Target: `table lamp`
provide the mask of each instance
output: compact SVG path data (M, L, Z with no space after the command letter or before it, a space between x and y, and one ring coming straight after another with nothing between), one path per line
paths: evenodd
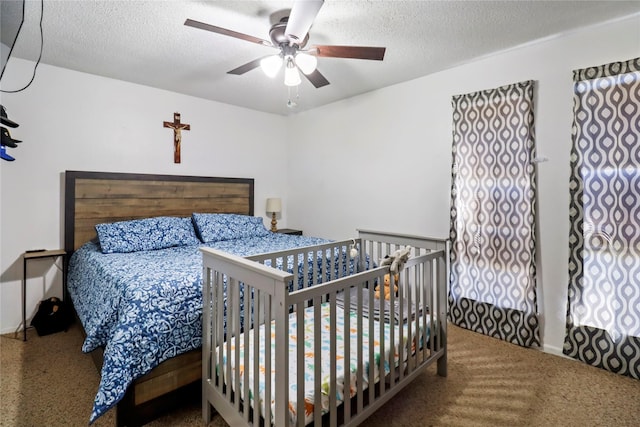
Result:
M273 232L277 232L277 227L276 214L281 212L281 198L268 198L266 204L266 211L272 213L271 230Z

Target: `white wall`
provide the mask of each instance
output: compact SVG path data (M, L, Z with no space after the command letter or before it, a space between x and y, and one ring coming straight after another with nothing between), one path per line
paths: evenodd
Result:
M640 15L620 21L590 28L488 57L435 74L340 102L293 117L288 121L289 143L289 175L296 178L289 186L289 226L302 228L309 234L340 238L354 235L356 227L446 237L449 231L452 125L451 96L527 80L536 80L536 141L538 154L549 158L548 162L540 164L538 169L540 234L539 309L542 314L544 347L549 352L560 353L564 338L568 277L568 192L570 139L573 99L572 70L637 57L640 53Z
M11 131L13 137L24 141L16 148L6 150L17 159L13 162L0 161L1 194L0 215L0 333L14 332L21 322L21 302L22 254L25 249L42 248L63 248L63 171L78 170L255 178L255 214L264 216L265 198L276 195L287 199L287 173L273 173L285 170L285 118L123 82L40 64L33 84L25 91L15 94L2 94L2 104L7 108L9 117L21 125ZM61 275L50 260L30 261L27 288L27 316L31 317L39 300L51 296L61 296ZM35 63L12 58L2 80L2 90L19 89L30 77ZM163 121L173 121L173 112L180 112L182 122L191 124L191 130L182 132L182 164L173 163L173 131L163 127ZM286 211L278 224L286 227Z

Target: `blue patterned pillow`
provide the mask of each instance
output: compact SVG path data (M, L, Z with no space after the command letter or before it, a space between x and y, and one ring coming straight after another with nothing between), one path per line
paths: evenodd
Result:
M191 218L165 217L156 217L143 219L99 224L95 225L102 253L124 253L149 250L163 249L168 247L189 245L201 243L196 235Z
M233 214L192 213L192 217L195 228L202 242L206 243L222 241L243 238L267 236L270 232L264 227L263 218L244 215Z

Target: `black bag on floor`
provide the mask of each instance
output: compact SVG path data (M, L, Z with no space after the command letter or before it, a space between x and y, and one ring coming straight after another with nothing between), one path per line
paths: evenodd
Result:
M31 326L34 326L39 336L43 336L62 331L66 331L73 321L73 317L70 307L56 297L53 297L40 302L37 312L31 322Z

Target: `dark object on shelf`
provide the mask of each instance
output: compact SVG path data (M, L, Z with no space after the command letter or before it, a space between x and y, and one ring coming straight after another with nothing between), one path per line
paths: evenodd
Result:
M31 322L31 326L34 326L39 336L49 335L56 332L66 331L73 321L73 316L69 307L62 301L58 298L52 296L51 298L41 301L39 305L38 310Z
M8 118L6 110L4 106L0 105L0 122L4 125L14 128L19 126L20 125L13 121Z
M21 140L13 139L8 129L4 127L0 127L0 133L1 137L0 142L0 158L4 160L10 161L14 161L16 158L6 153L6 147L16 148L18 143L22 142ZM17 128L18 124L10 120L6 116L6 111L3 106L0 105L1 114L0 117L1 124Z
M0 158L1 158L8 161L14 161L15 159L15 158L6 153L6 149L4 145L1 145L0 148Z
M23 142L21 140L13 139L8 129L4 127L0 127L1 139L1 145L8 146L13 148L17 147L17 143Z

